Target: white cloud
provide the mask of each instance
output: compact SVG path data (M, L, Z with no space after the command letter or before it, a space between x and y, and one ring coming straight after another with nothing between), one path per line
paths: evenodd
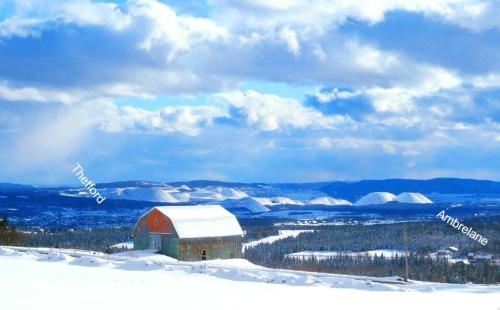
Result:
M400 58L395 54L388 52L384 52L370 45L363 44L355 40L347 41L347 46L349 51L351 52L353 65L363 70L378 73L383 73L387 71L392 71L396 67L400 67L401 63Z
M313 47L313 49L312 53L321 61L325 61L327 59L327 55L325 51L323 49L321 45L317 44Z
M372 88L381 111L395 111L397 107L392 98L403 98L402 89L413 89L416 84L420 92L436 91L434 83L441 86L454 82L454 75L441 68L420 64L396 52L383 50L373 44L365 43L354 37L340 35L330 27L351 17L372 22L379 22L386 12L397 8L422 12L447 10L436 4L419 1L413 4L385 1L378 3L327 1L307 2L245 3L238 5L215 1L209 6L216 12L209 11L206 18L177 13L172 7L153 0L133 0L121 5L80 0L60 2L51 1L31 2L28 6L0 24L0 32L3 36L36 34L40 44L53 45L49 38L44 37L45 30L60 34L64 38L58 41L66 55L56 55L49 49L43 49L24 60L22 65L34 72L25 76L19 87L46 89L66 88L65 93L89 93L91 89L96 97L101 96L150 98L165 94L190 94L204 92L217 92L233 88L238 81L251 79L300 84L340 85L360 89ZM95 49L94 43L87 40L72 42L81 35L85 37L98 35L103 44L87 57L82 56L80 50ZM4 79L20 81L16 71L6 69L0 71ZM62 31L69 24L79 25L75 36ZM44 74L46 58L54 62L48 75ZM39 17L32 19L35 11L45 12ZM27 48L13 44L12 49ZM287 49L276 48L281 45Z
M71 103L78 99L71 95L71 94L60 91L54 90L42 90L32 87L22 87L18 88L10 86L6 81L0 83L0 98L7 101L18 102L23 101L46 102L52 102Z
M441 9L438 15L447 21L458 25L462 27L471 29L475 31L481 31L500 27L500 13L498 10L499 1L495 0L484 1L478 0L465 0L461 1L449 1L449 4Z
M403 113L407 113L415 109L414 105L412 91L411 89L401 88L402 87L387 88L375 87L367 90L366 92L368 96L372 99L374 106L377 112L388 112Z
M95 2L87 0L77 0L60 2L44 0L37 1L17 1L12 4L17 8L15 15L11 16L0 23L0 38L5 37L18 36L22 37L33 36L39 36L41 32L48 27L48 24L62 22L68 24L75 24L81 26L103 26L107 28L119 31L129 26L132 18L120 10L119 6L113 3Z
M292 54L297 55L300 53L300 45L297 34L296 32L292 30L287 27L284 27L280 32L279 37L280 35L280 39L284 41L287 46L288 49Z
M382 142L381 145L384 152L391 155L396 154L396 149L394 145L392 143L388 142Z
M226 112L215 107L209 106L192 106L166 107L162 109L154 111L150 111L139 108L129 106L119 107L109 102L103 102L94 110L97 112L95 116L98 127L106 132L137 132L148 133L169 134L178 133L190 136L197 136L202 128L212 125L215 118L228 116Z
M14 36L18 37L37 36L39 35L41 31L45 26L46 20L41 19L37 18L22 18L12 17L0 22L0 38L8 38Z
M306 128L332 128L347 121L345 117L341 116L326 116L314 109L306 107L296 100L287 98L283 98L272 94L265 94L250 90L245 92L238 91L215 94L215 97L224 102L233 110L232 117L237 119L240 118L249 126L258 130L267 131L271 131L289 128L303 129Z
M311 4L300 1L288 2L248 2L239 6L216 1L211 4L212 9L224 11L227 21L216 13L208 12L207 19L178 13L173 8L153 0L130 1L123 5L83 1L46 2L47 14L33 21L21 11L14 16L18 22L24 21L27 26L17 27L20 35L27 35L32 24L41 41L46 27L57 33L57 26L73 23L83 28L90 26L101 35L100 39L119 45L123 53L113 54L104 49L101 54L95 54L76 62L71 54L50 72L61 79L48 79L37 66L45 59L55 59L53 54L33 55L26 59L26 69L33 65L33 81L22 80L15 73L10 84L8 73L0 86L0 98L10 101L80 103L103 98L131 97L151 99L164 94L175 95L220 92L216 97L222 99L229 108L229 112L214 106L212 111L177 107L162 113L136 110L118 109L103 128L110 130L129 130L145 128L160 132L181 132L191 135L199 134L201 125L227 113L254 129L269 131L310 128L333 128L339 124L353 121L346 117L326 115L295 100L251 91L227 92L241 81L250 80L276 81L294 84L341 85L353 90L347 91L336 88L329 92L317 92L315 96L320 103L362 96L369 98L376 113L388 115L370 115L362 120L380 126L414 127L423 122L426 113L440 120L453 114L454 109L438 103L420 107L417 100L460 88L468 80L452 70L435 65L419 63L398 52L383 50L373 43L368 44L352 36L344 36L331 30L350 17L372 23L380 22L388 11L399 9L426 14L452 17L457 7L450 8L451 2L436 3L423 1L404 3L397 1L384 1L377 3L315 1L310 11L303 8ZM497 74L472 77L474 87L498 87ZM232 24L233 11L242 13L245 7L245 15L238 16L240 23ZM40 7L40 3L34 2L24 10L34 10ZM0 30L14 24L12 19L7 19ZM201 113L209 113L206 118L200 117ZM285 45L285 50L277 45Z
M474 77L471 80L473 86L479 88L496 88L500 87L500 74L494 73L489 73L491 74L482 75Z
M362 92L358 91L353 92L344 90L340 90L337 88L333 88L331 91L325 92L319 90L318 88L313 95L320 103L327 103L334 100L343 100L353 98L359 96Z
M409 83L406 81L402 81L393 87L388 87L384 88L376 86L376 87L367 88L365 92L373 101L375 109L380 112L386 112L405 113L414 111L414 100L421 97L430 96L444 90L454 89L462 85L462 80L457 74L439 67L425 66L421 66L415 65L416 72L414 72L415 76L414 80Z
M323 137L319 139L318 138L317 143L319 148L322 149L331 149L333 147L333 143L331 138L325 137Z
M380 112L403 113L408 113L415 112L416 108L415 100L422 97L431 96L444 90L454 89L462 85L462 79L453 73L444 69L434 67L424 66L420 68L420 80L416 81L413 85L407 86L399 86L388 88L375 87L367 89L365 93L371 98L376 111Z
M75 1L70 1L62 3L60 6L52 4L48 6L55 11L54 14L56 16L60 15L66 23L74 23L81 26L104 26L118 31L127 28L132 23L132 18L121 10L117 4L111 3L95 2L87 0L79 0Z
M405 64L414 68L413 77L399 81L393 81L391 86L363 86L356 90L351 91L334 88L330 91L325 91L317 90L313 95L319 103L327 103L337 100L344 100L354 98L360 96L366 96L370 101L375 111L379 113L392 113L401 114L416 113L418 108L416 104L417 99L432 96L440 93L444 91L459 89L464 83L461 77L455 73L442 68L425 65L420 65L410 62L405 62ZM439 112L436 107L432 112ZM380 70L385 73L388 70Z
M318 148L325 150L334 149L356 149L368 145L369 141L365 139L355 138L349 137L337 138L323 137L316 140Z
M343 32L342 24L379 23L392 11L407 11L477 31L498 27L500 18L493 2L466 0L424 1L300 1L209 1L205 17L199 17L154 0L132 0L120 5L86 0L69 1L28 0L0 23L0 133L20 132L15 154L3 158L19 158L27 164L35 154L40 154L38 162L52 161L56 166L61 159L81 152L83 144L90 145L96 132L102 137L128 137L146 133L160 140L184 139L190 143L203 143L203 147L186 146L184 152L198 155L216 153L221 146L230 149L233 141L240 143L248 154L297 151L297 158L304 158L303 148L319 156L342 154L346 163L353 152L359 155L357 159L376 158L363 163L373 169L381 162L375 157L390 154L411 157L411 161L398 164L421 167L420 156L429 161L442 149L478 145L498 151L499 132L498 115L499 100L490 97L476 103L475 93L500 88L500 79L495 69L485 69L476 76L466 76L447 65L413 59L396 46L388 51L375 35L369 43L352 32ZM314 93L320 104L314 108L299 100L271 94L273 86L261 92L238 90L238 85L254 82L297 86L313 89L318 86L333 87L331 91ZM196 96L202 94L210 99L205 105L173 106L166 100L163 108L155 110L119 106L112 102L117 98L155 99L154 104L160 104L164 94ZM327 105L330 101L354 99L358 96L365 97L350 116L331 115ZM350 109L348 102L341 108Z
M373 24L383 21L386 14L393 11L404 11L417 13L441 19L447 22L478 31L500 26L499 15L497 8L498 4L496 0L485 1L477 0L446 0L440 1L418 0L413 1L399 0L368 1L358 0L345 1L339 0L331 0L293 1L289 2L283 1L243 1L211 0L210 3L216 19L221 21L225 19L227 23L242 27L276 29L283 25L294 25L294 29L302 35L306 34L321 33L344 23L349 19L362 21Z
M372 100L376 111L381 112L404 113L414 112L416 108L415 105L415 99L433 95L443 90L448 90L457 88L463 84L462 79L454 73L438 67L424 66L420 66L415 74L419 76L419 79L411 84L403 82L398 86L386 88L378 87L367 88L365 92Z
M210 19L188 16L179 15L171 8L165 5L155 1L145 0L138 0L131 3L129 8L130 14L134 19L138 27L145 27L149 30L144 39L139 46L144 49L149 50L156 46L165 44L170 47L167 58L170 63L178 52L190 50L191 45L201 43L205 41L212 41L223 40L229 35L227 29L219 26Z
M98 26L117 31L137 31L142 32L143 37L138 47L149 50L158 45L166 45L170 50L167 57L170 61L178 52L188 50L192 44L224 39L228 34L227 30L209 19L177 14L171 7L154 0L132 0L121 6L113 3L95 2L88 0L75 0L62 2L42 1L34 3L26 8L20 13L0 23L0 37L40 35L41 31L58 23L73 24L84 27L93 26ZM30 15L43 16L38 18L29 18Z
M5 81L0 82L0 99L12 102L25 102L56 103L73 104L83 102L90 99L104 97L133 97L145 99L153 99L154 96L144 90L139 86L134 84L126 84L120 83L97 86L94 88L89 88L84 90L80 89L61 89L29 87L14 87Z
M176 13L171 7L154 0L133 0L121 5L83 0L61 2L47 1L33 2L19 10L13 15L0 22L0 39L4 40L1 48L13 51L4 62L9 65L0 69L0 77L8 81L16 81L17 88L56 89L69 93L89 93L93 90L93 96L116 96L148 98L162 94L191 94L197 92L222 88L234 82L232 77L201 70L199 64L204 62L203 51L213 51L214 45L224 43L230 37L237 41L228 30L210 19ZM193 57L197 61L176 59L185 56ZM17 48L23 50L22 56L15 56ZM25 40L10 40L14 36L21 37ZM19 62L23 70L15 68ZM36 49L36 53L27 53ZM57 43L58 49L52 48Z

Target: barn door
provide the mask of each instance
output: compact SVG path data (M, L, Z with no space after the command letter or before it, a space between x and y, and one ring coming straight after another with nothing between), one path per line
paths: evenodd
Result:
M154 249L160 250L161 248L161 235L157 234L150 234L149 237L149 248Z

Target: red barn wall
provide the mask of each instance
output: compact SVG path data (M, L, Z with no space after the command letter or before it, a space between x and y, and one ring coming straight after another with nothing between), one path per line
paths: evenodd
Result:
M164 214L159 211L155 209L149 213L146 219L149 232L158 233L172 233L174 232L174 228L172 223L169 218L167 218ZM154 225L155 221L156 219L158 225Z

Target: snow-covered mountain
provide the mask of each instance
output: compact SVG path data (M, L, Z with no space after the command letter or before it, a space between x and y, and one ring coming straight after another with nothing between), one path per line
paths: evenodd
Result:
M405 192L396 196L395 200L400 203L404 203L423 204L427 204L434 203L428 198L421 193Z
M353 216L359 216L361 221L369 221L375 216L380 216L379 220L397 220L401 217L420 219L432 217L448 205L458 206L462 208L454 208L455 216L463 217L478 213L492 215L496 214L500 205L500 190L497 196L494 188L490 190L494 194L463 194L447 194L447 190L430 192L424 191L427 183L419 180L402 180L406 190L397 191L389 190L401 181L368 181L368 187L360 186L367 182L337 182L337 187L331 189L332 182L318 183L287 184L239 183L212 181L199 181L167 183L140 181L128 181L97 184L96 189L108 199L100 206L84 187L60 187L50 188L8 185L3 189L0 183L0 209L14 224L23 225L29 220L31 225L59 225L79 227L93 227L97 225L135 225L138 216L155 206L171 205L219 204L240 218L303 221L315 221L319 219L328 221L349 222ZM400 195L397 202L393 196L388 199L364 199L357 203L368 207L350 207L348 201L355 203L358 198L372 192L413 193ZM498 183L463 180L465 184L493 185ZM389 214L384 211L389 208L397 210ZM430 201L434 204L416 204ZM366 191L375 187L377 191ZM374 208L368 205L378 203ZM488 208L489 204L498 208Z
M500 195L500 182L480 180L449 178L436 178L427 180L397 179L349 181L341 181L306 183L281 183L277 184L267 183L242 183L205 180L165 183L145 181L123 181L107 183L100 183L96 184L96 189L139 188L174 188L178 190L191 192L197 190L223 188L238 190L252 197L287 197L291 199L306 202L321 197L326 196L355 201L364 195L372 192L411 193L422 193L436 202L463 202L465 197L469 202L479 201L483 202L490 201L498 202ZM63 194L77 196L78 190L67 186L53 188L35 187L27 185L0 183L0 192L5 193L9 192L14 193L50 190L59 191Z
M338 198L334 198L316 189L308 189L297 185L291 186L277 185L247 184L195 183L196 187L185 184L148 183L144 181L135 182L122 182L103 184L99 186L98 190L104 196L111 199L121 199L175 204L182 203L218 203L226 201L223 205L233 209L246 209L252 212L269 212L269 207L278 206L312 206L316 205L339 206L353 205L349 200ZM401 203L408 203L419 204L432 203L432 201L422 194L417 192L404 192L397 196L388 192L372 192L355 201L354 206L360 206L382 204L393 201ZM61 195L83 197L91 197L85 188L65 189L60 191Z
M109 188L99 189L100 193L106 197L113 199L122 199L144 201L160 202L173 203L182 203L190 201L190 193L177 190L179 189L168 187L127 187L125 188Z
M256 199L252 197L245 197L247 198L237 199L227 199L223 201L222 201L221 205L225 208L231 211L233 210L237 211L239 209L244 209L253 213L257 213L268 212L271 210L262 204Z
M113 199L121 199L145 201L172 203L180 203L193 201L212 200L222 201L226 199L240 199L250 197L245 193L238 189L223 187L214 187L198 188L192 189L186 185L175 187L167 185L155 186L148 187L106 187L98 189L100 193L106 197ZM91 195L84 189L70 189L61 191L62 195L79 196L87 197Z
M209 186L204 188L197 188L189 192L192 200L200 199L205 200L215 200L236 199L240 199L248 197L246 193L238 189L218 186L219 187L213 187Z
M397 198L394 194L386 192L373 192L364 196L354 203L355 206L376 205L380 204L384 204L388 202L393 201Z
M428 198L421 193L411 192L403 192L397 196L391 193L385 192L373 192L364 196L357 201L356 201L354 205L357 206L373 205L384 204L390 202L406 203L415 204L427 204L434 203Z
M307 204L314 205L328 205L332 206L343 205L352 205L352 203L347 200L343 199L338 199L327 196L322 196L324 197L320 197L310 200Z
M262 197L255 197L256 200L261 204L266 206L287 205L297 205L301 206L305 204L301 201L292 199L287 197L281 196L277 197L268 197L270 198Z

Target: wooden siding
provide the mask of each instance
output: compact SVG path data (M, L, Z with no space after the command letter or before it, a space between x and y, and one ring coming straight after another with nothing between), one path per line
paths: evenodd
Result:
M172 235L161 235L161 246L160 253L184 261L200 261L203 250L206 250L206 260L221 258L219 259L241 258L242 246L242 240L241 236L227 237L188 239L180 239L176 236ZM134 237L134 249L140 250L149 249L149 232L143 230L143 233L137 234Z
M179 245L179 260L188 261L200 261L203 250L206 250L206 258L207 260L219 258L222 259L241 258L242 246L242 237L238 236L232 236L228 237L205 238L187 239L181 239Z
M149 234L147 230L136 230L134 234L134 250L144 250L149 248Z
M160 253L175 258L179 258L179 240L180 239L175 236L171 235L162 235L161 242L161 248Z

